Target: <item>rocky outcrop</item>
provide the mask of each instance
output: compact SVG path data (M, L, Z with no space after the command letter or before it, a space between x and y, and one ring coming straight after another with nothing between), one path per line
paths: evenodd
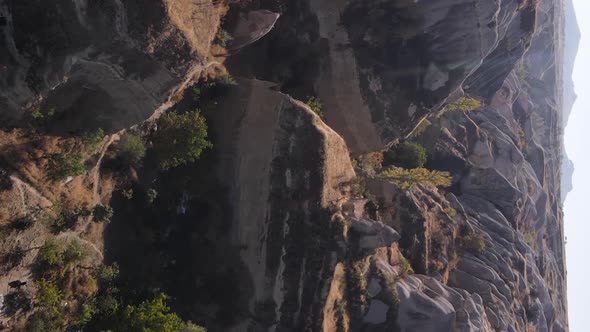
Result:
M214 1L155 1L148 3L141 1L122 1L117 0L98 2L81 0L48 2L43 1L13 2L4 1L0 4L6 24L1 25L0 54L0 120L3 127L19 125L26 112L38 108L43 112L54 111L54 130L61 132L98 128L113 131L128 127L147 119L154 111L183 88L203 67L219 24L223 8L214 5Z
M256 10L241 14L232 35L232 39L230 43L229 48L233 50L237 50L255 42L264 36L270 31L271 31L280 15L280 14L265 10Z
M320 309L327 293L330 278L335 268L338 246L337 229L342 226L334 220L334 213L344 201L346 186L355 176L344 140L324 123L304 104L271 89L272 83L253 80L239 80L239 89L227 98L226 105L230 118L225 117L219 121L221 155L225 156L220 169L229 187L233 210L232 241L243 248L240 256L248 268L253 285L250 307L253 317L234 329L261 331L289 328L318 330L322 323Z

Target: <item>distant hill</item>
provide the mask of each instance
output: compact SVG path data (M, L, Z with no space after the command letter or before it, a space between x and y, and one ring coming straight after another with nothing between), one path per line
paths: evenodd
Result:
M564 126L567 122L572 108L577 96L575 92L574 84L572 78L575 60L578 50L579 42L581 37L581 33L578 24L577 19L572 0L565 0L565 38L564 61L564 84L563 109L563 116Z
M565 0L565 41L563 70L564 80L563 103L563 125L566 126L568 121L574 104L577 97L572 77L574 69L574 65L578 50L581 33L579 28L575 11L572 0ZM565 148L563 148L564 154L562 166L561 201L565 201L566 196L573 188L573 184L572 180L574 169L574 165L567 155Z

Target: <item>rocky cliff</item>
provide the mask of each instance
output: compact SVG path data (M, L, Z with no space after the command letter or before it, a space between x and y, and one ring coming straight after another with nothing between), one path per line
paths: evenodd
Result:
M278 2L274 1L199 2L174 0L142 2L112 0L98 2L2 3L3 26L0 109L2 121L3 216L3 269L0 279L0 293L9 296L8 283L16 279L31 282L25 287L36 300L34 265L37 253L51 229L35 218L61 201L68 206L111 205L114 211L110 225L98 224L83 216L55 237L66 242L75 237L94 249L84 267L117 261L120 266L120 295L124 304L157 289L170 294L169 304L183 320L193 320L213 331L568 331L562 208L562 130L568 95L561 86L572 73L561 65L571 52L564 52L564 3L547 0L317 1ZM183 113L198 107L206 118L213 147L192 164L165 171L157 169L149 149L142 167L117 168L113 143L126 131L154 134L153 120L166 112ZM422 145L428 156L425 168L448 172L453 179L448 187L420 183L405 185L383 179L383 155L403 141ZM57 183L45 178L43 155L66 143L75 145L81 133L100 127L113 134L83 156L89 171ZM1 312L6 327L20 328L39 310L35 300L31 309ZM218 30L222 15L224 28L238 36L230 53L223 47ZM55 108L51 122L39 129L32 114ZM83 301L70 286L63 291L70 308ZM33 227L13 227L22 216L33 218ZM67 280L75 283L85 270L73 267ZM23 252L19 261L11 258L17 247ZM146 205L149 189L159 194ZM85 330L107 323L93 320ZM73 322L74 313L68 309L65 316ZM228 78L224 67L238 79Z

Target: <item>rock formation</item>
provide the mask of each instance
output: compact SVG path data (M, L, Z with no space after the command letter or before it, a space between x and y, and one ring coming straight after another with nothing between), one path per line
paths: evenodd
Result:
M59 239L81 238L95 249L94 263L118 261L121 269L122 296L134 297L157 288L171 295L170 305L183 318L217 331L568 331L562 201L569 183L562 177L563 151L562 131L573 96L569 79L575 46L564 40L564 31L571 31L571 8L550 0L301 1L276 3L272 1L235 2L168 0L143 2L111 0L1 3L0 26L0 101L2 181L13 185L1 193L7 216L0 215L3 226L18 216L52 208L59 199L85 205L108 202L115 209L111 224L97 226L83 217ZM165 171L156 168L149 148L143 166L118 167L111 144L126 130L149 137L159 129L152 122L166 112L186 112L199 108L206 119L213 148L192 164ZM453 180L448 189L418 183L405 188L375 176L383 168L377 155L405 139L422 145L428 153L426 168L449 172ZM83 155L93 169L56 184L43 178L43 151L59 144L52 140L76 140L75 135L98 127L115 134L102 141L100 149ZM0 245L5 257L25 240L35 241L22 262L0 271L0 294L16 272L23 281L49 231L37 222L33 228L8 233L8 240ZM46 132L31 130L33 113L56 110ZM216 44L222 15L227 15L225 24L234 35L228 51ZM37 309L1 317L12 326L21 328ZM467 98L477 100L477 107L450 107ZM6 153L19 144L27 151L17 158ZM148 188L159 192L146 206ZM35 143L36 134L48 142ZM66 291L73 304L79 300Z

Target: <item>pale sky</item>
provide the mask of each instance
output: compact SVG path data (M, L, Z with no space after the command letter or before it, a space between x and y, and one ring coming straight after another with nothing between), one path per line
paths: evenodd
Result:
M570 332L586 332L590 330L590 221L588 217L590 213L590 114L589 110L590 106L590 20L586 21L590 13L590 0L573 0L576 13L581 32L581 39L574 69L573 78L576 92L578 96L565 131L565 143L567 152L575 167L573 179L574 190L568 195L564 205L565 219L565 234L567 238L566 255L568 274L568 295Z

